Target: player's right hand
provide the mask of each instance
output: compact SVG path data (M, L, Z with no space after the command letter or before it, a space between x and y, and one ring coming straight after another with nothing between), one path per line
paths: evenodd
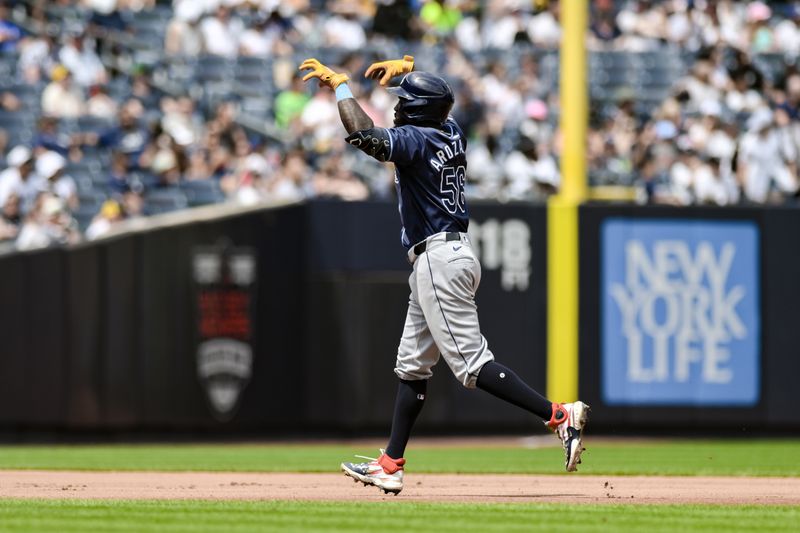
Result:
M302 78L304 82L314 78L318 78L320 86L327 86L334 90L341 84L349 81L349 75L342 73L337 73L314 58L310 58L303 61L298 70L312 70Z
M414 67L414 56L406 55L401 59L391 60L373 63L365 72L365 77L373 79L378 79L381 86L386 86L393 77L402 74L410 73Z

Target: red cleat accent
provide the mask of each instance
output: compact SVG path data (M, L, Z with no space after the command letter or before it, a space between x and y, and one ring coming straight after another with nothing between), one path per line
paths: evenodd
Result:
M550 420L546 424L550 429L555 430L557 426L561 424L568 419L569 416L568 411L564 408L562 404L554 403L552 405L552 415ZM556 417L560 412L562 417Z
M405 463L405 458L393 459L384 453L378 458L377 462L383 469L385 473L389 474L393 474L400 470L402 470Z

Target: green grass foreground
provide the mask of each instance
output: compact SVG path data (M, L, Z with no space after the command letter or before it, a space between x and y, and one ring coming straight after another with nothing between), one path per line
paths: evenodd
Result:
M273 501L268 502L26 500L0 500L0 532L57 532L61 533L95 531L177 532L322 531L434 531L438 533L450 531L510 532L519 531L564 531L595 532L645 530L649 533L683 531L785 531L800 522L800 507L746 507L678 505L659 506L647 505L579 505L571 506L548 504L441 504L390 502L366 503Z
M133 471L199 471L336 472L340 462L352 460L355 454L376 456L378 450L344 445L299 444L289 445L213 444L176 445L118 445L0 446L0 469L120 470ZM586 440L587 448L579 474L680 475L800 476L800 463L792 458L800 457L800 440L689 440L622 443L600 442L593 444L590 435ZM548 474L563 473L563 452L559 447L532 449L508 447L413 447L406 454L408 472L441 473L513 473Z

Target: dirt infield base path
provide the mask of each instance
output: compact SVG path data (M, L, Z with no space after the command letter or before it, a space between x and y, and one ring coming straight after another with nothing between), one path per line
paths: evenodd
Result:
M405 489L399 496L386 496L375 487L364 487L341 474L164 472L0 471L0 498L145 499L269 500L368 501L481 502L512 502L521 503L542 502L667 504L671 503L800 505L800 478L717 477L642 477L563 475L551 476L515 475L459 475L413 474L407 476Z

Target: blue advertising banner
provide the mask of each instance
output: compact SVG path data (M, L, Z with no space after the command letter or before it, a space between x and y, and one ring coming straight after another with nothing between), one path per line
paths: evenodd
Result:
M670 219L607 218L601 227L601 305L602 393L605 403L620 405L751 406L758 403L760 393L759 230L755 222Z

